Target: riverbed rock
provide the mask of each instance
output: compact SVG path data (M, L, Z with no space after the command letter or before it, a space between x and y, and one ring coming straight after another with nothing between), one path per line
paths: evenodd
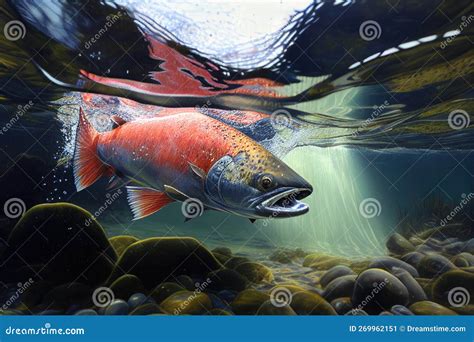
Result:
M330 303L333 307L337 313L339 315L343 315L345 314L352 309L351 297L340 297L342 298L337 298L331 301Z
M267 300L261 305L256 314L259 315L271 315L288 316L292 316L296 315L295 311L288 305L287 304L275 306L270 300Z
M184 288L176 283L170 282L166 282L159 285L154 289L151 291L150 296L151 297L159 304L168 297L173 294L177 292L185 290Z
M335 309L321 296L315 293L307 291L302 292L298 292L293 295L291 299L290 305L295 312L299 315L336 315Z
M426 239L430 237L442 240L448 238L457 238L461 240L467 240L474 237L474 228L470 226L466 225L462 223L457 223L453 224L448 224L444 226L435 227L431 229L425 231L419 234L420 239Z
M110 278L112 281L125 273L133 274L141 279L146 288L152 288L171 277L183 274L190 276L204 277L211 270L216 270L223 267L216 258L199 242L195 238L181 237L165 237L163 238L151 238L139 241L129 246L119 260Z
M415 250L415 246L399 233L393 233L389 238L386 243L386 246L388 250L392 253L396 255L402 255L411 252Z
M274 279L272 271L267 267L265 265L253 262L246 262L239 265L235 267L235 271L236 271L242 275L250 282L255 283L270 282Z
M105 310L105 315L127 315L129 311L129 308L128 303L121 299L115 299L109 304Z
M247 278L242 275L238 272L232 269L222 269L220 270L214 271L208 274L208 277L210 280L209 288L216 291L225 290L230 290L239 292L244 290L247 286L248 282Z
M8 260L0 270L2 281L23 281L31 277L44 279L59 284L71 282L79 282L84 284L95 285L99 284L106 280L112 269L117 257L105 234L103 229L90 213L75 205L67 203L39 204L27 211L13 229L8 240L8 247L5 253Z
M424 257L420 262L418 266L418 270L421 277L431 278L436 277L448 271L455 269L456 267L450 260L443 256L438 254L429 254Z
M333 267L326 271L320 279L320 284L324 287L326 287L330 282L339 277L347 275L351 275L355 274L352 270L352 269L347 266L343 265L338 265Z
M430 301L420 301L422 302L417 302L412 304L409 308L411 312L412 312L416 315L456 315L458 314L454 311L446 307L434 302Z
M173 315L192 315L203 314L212 309L212 303L210 299L206 293L193 292L185 290L183 291L179 291L174 293L161 302L160 307L165 313Z
M224 255L230 258L232 256L232 252L230 248L226 247L217 247L212 250L213 253L218 253L222 255Z
M451 260L455 266L460 267L467 267L474 266L474 257L471 253L463 252L462 253L455 255Z
M391 313L395 315L414 315L414 313L412 312L406 307L402 305L394 305L390 310Z
M418 272L414 267L403 261L389 256L384 256L386 257L380 257L376 258L369 264L369 268L378 268L386 270L389 272L395 267L404 269L408 271L413 277L417 277L419 276Z
M252 315L256 314L261 305L265 302L270 299L270 296L266 293L253 289L246 289L238 294L232 302L231 305L232 311L240 315Z
M240 264L248 262L252 262L251 261L249 258L240 256L234 256L227 260L226 264L225 262L225 267L232 269L233 269Z
M394 275L404 284L407 289L409 293L409 304L420 301L427 300L427 296L424 290L420 284L415 280L409 272L403 269L399 268L392 268L392 274Z
M474 304L474 273L467 272L463 270L451 270L451 271L444 273L435 280L432 287L432 298L437 302L442 303L448 306L453 304L464 306L470 304Z
M118 235L120 236L115 236L110 238L109 241L112 246L114 249L118 257L120 257L121 256L128 246L138 241L139 241L139 239L133 236L127 235Z
M77 308L84 308L92 306L92 289L88 286L84 284L74 282L60 285L52 289L47 293L45 295L42 301L42 304L45 304L48 309L57 310L65 310L72 305L76 305Z
M354 288L357 276L355 275L346 275L337 278L332 281L326 286L322 295L327 301L331 301L334 299L341 297L349 297L352 295Z
M360 274L357 278L353 293L351 298L354 308L361 308L371 314L377 314L384 310L389 310L394 305L398 304L407 306L409 299L409 293L407 289L400 280L393 275L386 271L381 269L368 269Z
M153 303L144 303L133 309L131 307L130 311L131 309L130 315L144 315L161 314L162 312L160 308L157 304Z
M114 294L115 298L119 298L127 301L129 297L135 293L141 293L146 292L142 282L139 278L134 275L129 274L125 274L115 280L110 286L110 288Z
M401 257L400 259L405 262L416 268L418 267L419 262L423 259L425 255L419 252L414 251L406 254Z

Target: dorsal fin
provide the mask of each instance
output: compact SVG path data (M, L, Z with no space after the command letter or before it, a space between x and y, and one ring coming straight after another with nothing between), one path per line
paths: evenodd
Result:
M114 115L110 117L110 118L113 123L113 125L112 129L114 129L128 122L124 119L116 115Z

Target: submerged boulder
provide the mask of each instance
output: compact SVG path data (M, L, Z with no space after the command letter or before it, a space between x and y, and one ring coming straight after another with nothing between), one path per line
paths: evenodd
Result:
M389 238L386 243L386 246L388 250L392 253L396 255L402 255L411 252L415 250L415 246L403 236L397 233L393 233Z
M56 283L65 283L73 281L91 285L96 285L105 281L111 272L117 257L105 234L104 230L89 212L75 205L67 203L56 203L54 204L40 204L28 210L12 230L8 240L8 248L5 254L8 261L3 266L0 272L1 276L6 278L10 281L20 281L31 277L44 279Z
M110 286L110 288L114 294L115 298L120 298L126 300L132 295L136 293L141 293L145 291L145 289L142 282L139 278L134 275L129 274L125 274L115 280Z
M335 315L337 314L334 308L321 296L315 293L307 291L302 292L298 292L293 295L291 299L290 305L293 309L298 315Z
M216 270L223 267L216 258L196 239L187 237L165 237L163 238L151 238L139 241L129 246L119 260L110 278L112 281L125 273L133 274L142 280L146 288L150 289L168 279L181 275L196 276L202 279L211 270Z
M249 281L253 283L270 282L274 279L272 271L264 265L258 263L252 262L246 262L239 265L235 267L235 271L236 271L245 277Z
M197 314L204 314L212 309L212 303L210 299L207 294L194 291L194 292L183 290L185 291L179 291L174 293L161 302L160 306L161 310L168 314L178 315Z
M120 257L129 245L130 245L138 241L139 241L139 239L133 236L127 235L118 235L120 236L115 236L109 239L109 241L114 249L118 257Z
M261 305L265 302L270 299L270 295L267 294L254 289L248 289L239 293L232 302L231 305L232 311L237 314L246 315L252 315L256 314Z
M360 274L357 278L352 297L352 301L354 308L361 309L372 314L377 314L384 310L389 311L392 306L398 304L406 306L409 301L409 292L403 283L393 275L382 269L368 269Z
M458 314L454 311L437 303L430 301L422 301L412 304L408 309L416 315L456 315Z
M447 272L456 268L456 267L450 260L443 256L438 254L428 254L419 262L418 267L418 271L422 277L430 278L439 276L443 273Z

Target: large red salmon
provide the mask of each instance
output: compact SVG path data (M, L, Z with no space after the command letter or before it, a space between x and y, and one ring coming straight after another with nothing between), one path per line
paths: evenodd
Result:
M102 176L110 176L115 175L135 185L127 187L129 203L136 219L150 215L174 200L183 201L192 200L197 201L204 207L229 212L252 219L268 217L284 217L300 215L308 211L308 206L298 200L309 195L312 191L312 186L288 166L260 145L239 131L217 120L194 111L167 116L126 122L115 116L116 127L109 132L98 133L89 122L81 110L78 124L74 157L74 173L76 186L79 191L91 185Z

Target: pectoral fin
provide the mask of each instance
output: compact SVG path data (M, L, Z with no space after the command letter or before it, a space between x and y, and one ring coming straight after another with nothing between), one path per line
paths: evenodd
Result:
M156 212L174 200L167 195L167 194L150 188L130 186L127 186L127 196L130 207L134 216L133 221L150 215Z
M206 178L206 174L205 171L197 166L190 162L188 162L189 165L193 173L199 177L200 179L204 180Z
M186 200L190 197L173 187L168 185L164 185L165 193L171 198L175 200L184 202Z

